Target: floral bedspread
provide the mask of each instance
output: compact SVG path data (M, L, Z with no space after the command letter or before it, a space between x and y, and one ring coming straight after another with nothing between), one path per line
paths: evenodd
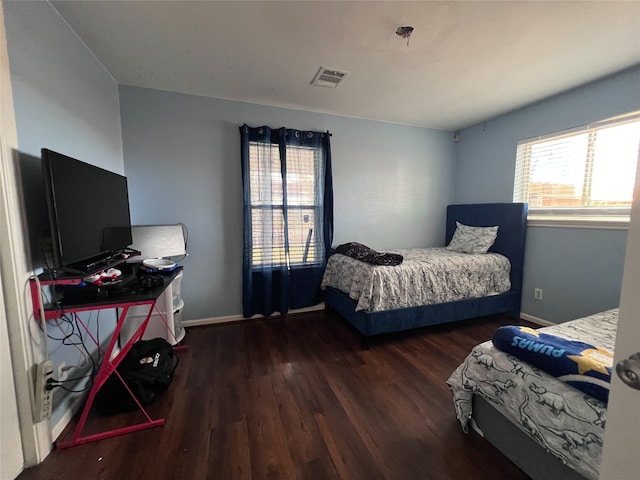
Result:
M503 352L494 347L490 340L473 348L465 360L452 374L447 382L452 390L457 417L466 433L472 417L472 398L474 394L481 396L550 453L589 479L597 479L602 450L607 405L514 356ZM538 331L599 346L613 353L618 314L618 309L613 309L576 320L538 329Z
M491 253L475 255L450 251L444 248L433 248L419 249L392 249L387 252L398 253L404 257L403 264L395 266L375 266L341 254L335 254L330 257L321 284L323 289L330 286L349 294L350 298L357 301L356 311L361 310L372 312L455 301L470 298L476 298L506 292L511 288L509 275L511 266L507 258L499 254Z

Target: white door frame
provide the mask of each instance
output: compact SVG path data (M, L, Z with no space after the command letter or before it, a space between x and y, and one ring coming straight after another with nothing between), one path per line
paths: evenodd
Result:
M17 134L14 111L4 17L4 4L0 1L0 277L3 288L3 298L16 399L24 465L30 466L40 462L47 456L51 449L51 437L49 420L34 424L32 413L33 383L33 366L42 359L42 353L34 346L28 328L28 322L33 320L33 311L29 295L28 280L31 273L30 261L28 257L27 230L21 199ZM12 387L1 385L3 394Z
M637 437L640 432L640 392L623 383L616 373L615 365L620 361L640 352L640 157L639 154L633 203L627 239L627 246L620 304L620 312L617 331L610 393L607 411L607 417L603 455L600 471L600 480L612 480L638 478L640 470L640 460Z
M0 440L0 479L14 479L22 471L24 464L24 458L21 444L15 445L15 439L21 437L16 396L16 392L9 346L9 337L7 329L5 309L3 295L2 282L0 277L0 381L0 395L2 407L0 411L0 424L2 428Z

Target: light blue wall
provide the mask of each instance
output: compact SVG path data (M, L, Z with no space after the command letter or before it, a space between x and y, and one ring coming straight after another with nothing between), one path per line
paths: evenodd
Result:
M456 154L455 201L460 203L512 201L515 164L516 145L518 141L555 131L583 125L634 110L640 109L640 66L463 130ZM523 312L555 323L618 306L626 243L626 231L611 230L529 227L524 270ZM533 288L543 288L543 301L533 300Z
M6 29L20 153L40 157L40 148L46 147L112 171L123 174L123 165L121 132L117 85L115 81L78 38L48 2L4 1Z
M198 319L241 314L242 258L242 197L239 126L245 122L253 126L265 125L332 132L335 231L334 245L356 240L377 249L442 245L444 241L445 206L453 199L453 176L454 146L451 133L378 122L130 87L120 86L125 169L130 185L132 221L139 224L183 222L188 226L190 256L181 262L185 267L183 286L186 319Z
M42 186L40 151L43 146L119 173L123 172L122 144L117 84L78 39L48 2L20 2L4 1L4 8L7 40L20 158L20 166L24 197L24 212L32 241L31 248L34 259L32 268L36 269L42 266L39 262L40 236L48 230L46 208ZM49 340L50 357L57 366L63 360L68 365L77 365L84 361L76 347L63 346L60 341ZM71 398L58 388L54 394L54 411L50 423L54 426L68 408ZM114 310L100 313L100 339L108 338L115 325ZM50 323L48 332L59 339L61 332ZM95 334L97 317L93 315L88 324Z

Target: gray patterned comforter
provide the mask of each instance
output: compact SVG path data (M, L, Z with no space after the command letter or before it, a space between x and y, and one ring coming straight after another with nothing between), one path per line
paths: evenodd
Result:
M406 249L388 250L404 256L404 262L397 266L374 266L341 254L334 254L329 258L321 285L323 289L330 286L349 294L350 298L357 301L356 311L361 310L372 312L456 301L469 298L476 298L505 292L510 289L510 262L506 257L493 253L475 255L450 251L444 248L428 248L424 249Z
M452 390L457 417L466 433L472 416L472 395L476 394L488 400L494 407L552 454L589 479L597 479L602 450L606 417L606 407L603 403L515 357L496 349L490 340L473 348L465 360L453 373L447 382ZM543 332L592 344L613 352L618 314L618 310L614 309L576 320L539 329Z

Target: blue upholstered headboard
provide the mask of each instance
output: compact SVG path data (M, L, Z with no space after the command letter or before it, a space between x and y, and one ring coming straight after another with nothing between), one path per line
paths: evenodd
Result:
M472 204L450 205L447 208L446 233L446 245L450 242L456 227L456 221L471 226L499 226L497 238L494 244L489 251L501 254L509 258L511 265L511 291L520 291L522 287L522 281L528 207L527 203L492 203L490 204Z

